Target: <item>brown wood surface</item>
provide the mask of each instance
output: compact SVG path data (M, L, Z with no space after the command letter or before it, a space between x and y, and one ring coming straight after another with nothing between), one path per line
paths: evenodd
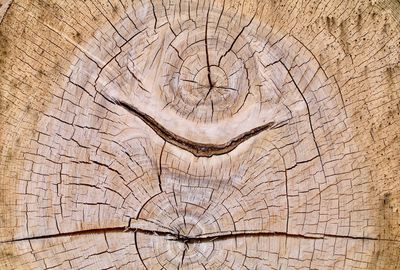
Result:
M237 1L233 0L98 0L16 0L1 1L0 12L0 269L400 269L400 65L400 2L396 0Z

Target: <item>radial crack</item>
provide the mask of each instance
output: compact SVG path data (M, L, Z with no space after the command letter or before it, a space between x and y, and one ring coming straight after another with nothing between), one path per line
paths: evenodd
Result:
M205 50L206 54L207 70L207 74L209 86L209 89L204 99L205 101L213 88L213 84L211 76L211 67L209 57L208 38L208 29L209 13L210 9L208 9L206 17L205 34Z

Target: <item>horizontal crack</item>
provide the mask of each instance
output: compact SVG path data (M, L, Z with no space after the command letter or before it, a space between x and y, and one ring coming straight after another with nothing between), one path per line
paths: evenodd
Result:
M229 141L222 144L205 144L191 141L173 133L158 123L155 119L139 110L133 106L123 101L109 98L103 95L107 100L122 107L133 114L138 117L144 122L163 139L172 144L191 153L197 157L211 157L215 155L221 155L229 153L242 143L264 131L270 129L274 126L275 122L270 122L266 124L262 125L243 133ZM283 125L279 125L280 128Z
M359 240L385 241L399 242L400 241L388 239L381 239L372 237L352 236L341 235L327 234L297 234L282 232L260 232L244 231L242 232L232 232L224 234L213 234L212 236L202 235L195 237L187 237L178 235L176 241L181 241L185 243L196 243L223 240L240 237L262 237L281 236L293 238L310 239L341 238Z
M400 243L400 240L378 238L363 236L336 235L334 234L295 234L283 232L278 232L242 231L208 235L200 235L193 237L186 236L182 234L163 231L140 229L142 228L116 227L106 228L92 229L54 234L36 236L21 238L17 238L12 240L0 241L0 244L3 244L17 242L32 240L36 240L53 238L84 235L97 234L103 234L107 232L130 233L139 233L156 236L167 237L167 241L175 241L187 244L202 243L227 240L228 239L234 239L240 237L268 237L279 236L291 238L312 239L316 240L330 238L340 238L358 240L383 241Z
M62 237L73 236L85 235L94 234L102 234L105 232L120 232L127 231L126 227L111 227L113 228L108 228L92 229L77 231L68 232L55 234L42 235L29 237L20 238L16 238L12 240L0 241L0 244L10 243L17 242L32 240L36 240Z

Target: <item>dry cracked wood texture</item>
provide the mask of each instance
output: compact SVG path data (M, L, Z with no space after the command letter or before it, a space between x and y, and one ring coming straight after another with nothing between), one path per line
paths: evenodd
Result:
M0 269L400 269L400 124L400 2L393 0L238 1L234 0L88 0L84 1L58 0L7 0L0 4Z

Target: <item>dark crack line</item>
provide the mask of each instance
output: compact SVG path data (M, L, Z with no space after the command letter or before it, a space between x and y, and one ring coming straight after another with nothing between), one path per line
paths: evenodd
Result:
M14 0L13 0L9 2L7 7L4 13L3 12L3 17L0 18L0 24L2 23L8 12L11 7L12 3L13 5ZM3 4L5 4L4 2Z
M18 238L11 240L1 241L0 244L10 243L17 242L32 240L48 239L53 238L60 237L77 236L81 235L98 234L103 234L106 232L121 232L126 231L126 227L112 227L114 228L109 228L93 229L78 231L69 232L54 234L35 236L30 237Z
M154 30L157 29L157 24L158 20L156 15L155 6L153 2L153 1L150 0L150 2L152 6L152 10L155 21L154 22Z
M215 29L214 33L216 33L217 30L219 26L220 22L221 19L224 12L225 6L225 0L223 0L221 12L220 12L219 16Z
M251 138L266 130L274 128L276 126L274 122L270 122L252 129L239 135L226 143L220 144L209 144L194 142L175 134L164 127L160 124L152 117L142 112L135 107L121 100L113 99L102 94L101 95L108 101L122 107L142 120L146 124L165 141L189 152L198 157L211 157L215 155L221 155L226 154L234 150L237 146Z
M338 238L358 240L383 241L399 243L399 240L379 238L364 236L337 235L333 234L297 234L282 232L275 232L245 231L221 233L222 234L199 235L194 237L190 237L175 233L163 231L141 229L139 228L131 228L124 226L119 227L92 229L54 234L36 236L21 238L17 238L12 240L0 241L0 244L4 244L25 241L47 239L62 237L67 237L97 234L101 235L107 233L115 232L120 233L134 233L136 244L137 242L137 235L138 233L160 237L169 237L165 240L180 242L184 244L187 249L189 244L210 242L227 240L228 239L236 239L239 237L270 237L279 236L291 238L309 239L314 240L332 238Z
M324 175L324 177L326 177L324 168L324 164L322 160L322 158L315 134L312 120L310 108L306 98L305 97L303 93L297 84L294 78L291 73L289 68L281 61L280 62L282 65L286 70L287 71L290 78L298 92L301 96L303 100L303 101L306 106L308 117L310 128L318 155L320 162L322 170L322 172Z
M209 58L208 39L208 30L209 14L210 8L209 6L206 17L205 32L205 50L206 54L207 70L208 74L207 74L209 85L209 89L205 97L204 98L205 101L213 88L213 84L211 76L211 67Z
M146 269L148 269L144 262L139 250L137 243L137 231L135 231L134 234L134 238L136 251L140 260L142 264L145 268Z
M188 248L188 244L186 243L185 242L185 247L182 253L181 264L179 264L183 266L184 262L184 257L185 259L186 252Z
M161 177L162 175L162 164L161 166L163 152L166 144L166 142L164 141L161 151L159 159L158 172L158 179L160 192L163 192Z
M323 69L321 64L320 62L313 52L302 42L296 36L292 35L290 36L292 37L304 47L313 57L318 64L319 67L323 73L325 77L325 78L329 79L328 75L327 75L325 70ZM335 76L333 76L335 84L338 89L342 103L343 107L346 116L347 118L346 104L345 104L341 90L341 88L338 83Z
M253 21L256 15L255 13L254 15L250 20L248 24L243 27L239 33L235 38L231 44L230 48L220 57L218 62L218 66L222 65L221 64L222 59L232 50L235 44L246 28L250 26L250 25Z
M152 196L145 201L141 206L137 214L135 219L139 219L140 217L140 215L142 211L147 204L148 203L155 197L162 193L164 191L157 193ZM132 220L128 221L131 222L131 221Z

